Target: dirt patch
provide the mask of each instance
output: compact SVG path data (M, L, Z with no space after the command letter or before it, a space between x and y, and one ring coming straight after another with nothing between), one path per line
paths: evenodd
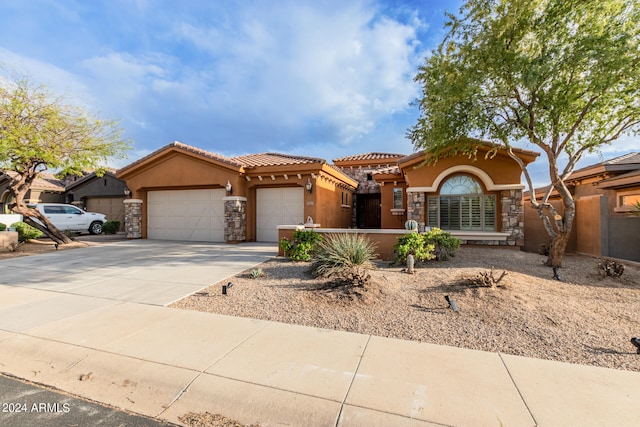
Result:
M60 245L56 248L54 242L50 240L30 240L30 241L19 243L15 250L5 249L0 249L0 260L5 259L34 255L52 252L59 250L66 250L86 247L90 244L83 242L75 242L68 244Z
M74 242L56 247L54 242L47 238L43 238L31 240L19 244L16 250L4 249L0 249L0 260L18 257L34 255L52 252L59 250L65 250L82 248L121 240L126 240L124 233L119 233L114 235L79 235L74 238Z
M208 412L204 413L188 413L178 418L183 423L191 427L259 427L259 425L245 425L233 420L218 414L212 414Z
M373 283L365 289L334 288L310 276L308 263L294 263L278 258L262 264L263 276L253 280L248 271L175 303L173 307L268 320L467 348L627 370L640 371L640 358L629 339L640 334L640 270L629 264L621 278L601 278L597 270L597 259L584 256L568 255L559 274L563 281L553 280L553 271L543 265L544 257L515 250L496 248L462 247L455 258L445 262L431 262L419 267L416 274L406 274L401 268L381 263L372 271ZM490 271L493 266L496 273L508 272L498 287L475 286L473 278ZM460 309L457 313L449 308L445 295L454 300ZM221 295L221 285L233 282L226 296Z

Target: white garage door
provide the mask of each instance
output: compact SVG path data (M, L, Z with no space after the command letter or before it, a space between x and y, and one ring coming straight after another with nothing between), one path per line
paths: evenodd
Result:
M277 225L292 225L304 222L304 190L301 186L292 188L273 188L257 189L256 196L256 217L257 241L266 242L278 242L278 237Z
M148 208L147 237L150 239L224 242L224 205L223 198L225 194L225 189L199 189L197 190L177 190L149 191L147 199Z

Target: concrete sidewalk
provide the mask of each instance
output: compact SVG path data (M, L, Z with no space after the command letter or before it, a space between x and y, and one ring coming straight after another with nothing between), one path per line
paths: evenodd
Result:
M155 294L153 301L109 290L145 280L131 272L144 264L144 256L163 260L159 263L149 263L149 271L175 261L170 275L190 281L191 258L198 267L198 251L184 255L188 249L122 245L116 248L123 253L124 262L101 251L100 263L83 251L84 260L51 258L57 262L23 262L40 271L82 270L83 275L101 276L102 268L115 279L101 290L98 282L81 284L79 278L54 275L55 279L37 281L36 277L0 276L0 325L0 371L147 416L179 423L178 417L189 412L219 413L247 424L311 426L640 426L640 373L592 367L285 324L174 309L162 305L175 296L175 289L166 284L167 295ZM162 289L166 283L159 276L151 281ZM0 263L2 272L16 268ZM221 258L221 273L229 259ZM126 271L109 271L120 264ZM212 250L208 247L199 254L203 257ZM0 426L6 415L0 411ZM136 255L135 247L145 255ZM256 261L247 255L247 263ZM211 277L203 270L202 277Z

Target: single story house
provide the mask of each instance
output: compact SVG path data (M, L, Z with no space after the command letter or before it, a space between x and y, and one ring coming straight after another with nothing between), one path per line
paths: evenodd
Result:
M580 253L599 257L604 256L636 261L640 261L640 216L636 215L636 205L640 200L640 152L634 152L594 164L574 171L566 181L574 197L576 204L576 211L573 229L567 248L567 252ZM530 204L530 196L527 192L525 196L525 232L528 237L524 249L528 251L538 251L541 244L548 244L550 239L536 211ZM557 209L561 209L561 203L557 194L551 193L550 201ZM536 194L541 197L549 188L536 189Z
M116 177L125 181L133 199L124 201L128 211L127 232L130 237L171 240L230 242L253 241L277 242L278 238L277 226L283 224L300 224L310 222L315 226L348 228L352 220L352 198L358 183L334 166L319 158L275 153L252 154L234 157L227 157L178 142L173 142L118 171Z
M133 198L124 202L129 207L128 234L132 237L172 240L233 242L250 241L277 242L279 225L295 225L311 222L310 226L320 228L404 229L406 220L417 220L420 229L439 227L459 236L465 242L522 246L524 234L521 174L518 164L502 149L489 160L484 155L494 147L488 143L480 143L477 160L461 156L441 159L433 165L426 165L428 154L422 151L408 156L394 153L367 153L335 159L330 165L324 159L276 153L264 153L227 157L178 142L174 142L117 171L116 177L125 181ZM513 150L526 165L539 154L524 150Z

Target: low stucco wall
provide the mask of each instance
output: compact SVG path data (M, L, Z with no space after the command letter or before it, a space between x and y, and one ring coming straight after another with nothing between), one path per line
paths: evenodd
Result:
M397 241L397 238L407 233L405 229L352 229L330 228L309 228L306 230L312 230L322 234L350 233L364 235L376 244L376 252L380 260L395 260L394 247ZM286 238L292 241L294 232L299 228L304 229L304 226L286 225L278 226L278 239ZM284 255L282 248L278 247L278 256Z
M0 249L9 249L13 245L17 245L18 241L18 232L12 231L0 231Z

